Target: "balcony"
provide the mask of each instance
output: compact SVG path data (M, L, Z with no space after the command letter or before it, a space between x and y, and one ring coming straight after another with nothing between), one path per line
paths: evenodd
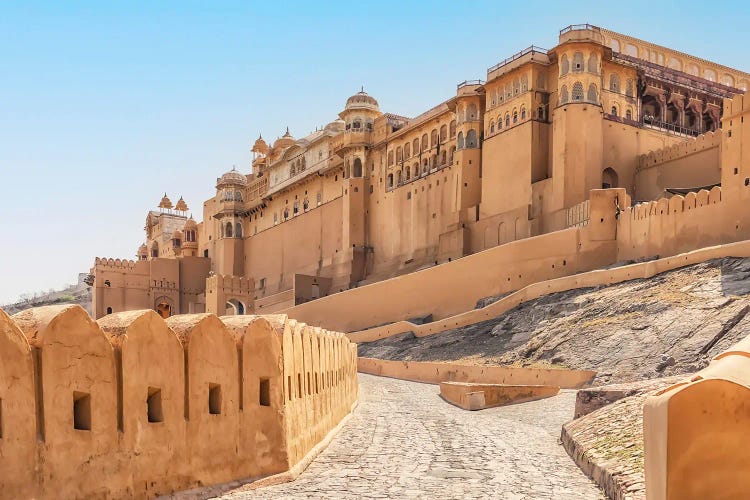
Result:
M511 56L491 67L487 71L487 80L489 81L500 76L517 67L530 61L536 61L548 64L549 60L546 49L533 45Z
M570 25L560 30L559 35L559 43L561 44L570 41L593 41L597 43L603 44L604 40L603 36L599 27L587 23L585 24L578 24Z

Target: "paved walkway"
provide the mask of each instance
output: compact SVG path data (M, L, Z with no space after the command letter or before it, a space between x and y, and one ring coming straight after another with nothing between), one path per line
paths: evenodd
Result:
M545 400L473 412L462 410L443 401L436 386L360 374L360 403L353 417L328 446L295 482L225 496L234 500L254 498L416 498L589 499L604 498L596 486L586 478L558 443L562 423L572 418L575 396L572 391Z

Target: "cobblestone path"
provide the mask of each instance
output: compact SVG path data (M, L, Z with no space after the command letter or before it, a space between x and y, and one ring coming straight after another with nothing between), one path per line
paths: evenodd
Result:
M436 386L360 374L360 402L353 417L326 448L294 482L225 496L234 500L258 498L474 498L529 499L597 499L604 498L595 485L586 478L558 443L562 424L573 416L575 393L570 391L545 400L475 412L462 410L443 401Z

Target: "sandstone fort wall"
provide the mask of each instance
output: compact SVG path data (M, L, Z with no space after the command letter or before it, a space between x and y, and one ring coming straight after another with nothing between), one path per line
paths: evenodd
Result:
M0 494L3 498L150 497L192 487L283 472L296 464L350 411L357 398L356 349L342 334L311 327L283 316L237 316L220 318L212 314L173 316L166 321L150 310L111 314L95 323L80 306L51 306L27 310L12 317L0 311Z

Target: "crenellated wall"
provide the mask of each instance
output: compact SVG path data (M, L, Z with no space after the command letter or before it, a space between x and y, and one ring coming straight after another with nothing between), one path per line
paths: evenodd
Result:
M187 488L284 472L294 466L349 413L357 398L356 349L342 334L314 328L281 315L218 317L212 314L177 315L165 320L152 310L112 313L95 323L80 306L50 306L28 310L11 317L0 310L0 498L152 497Z
M665 196L667 188L698 188L708 186L712 186L721 182L720 148L722 140L722 130L718 129L714 132L710 132L664 148L652 151L647 154L639 156L635 177L634 199L642 201L658 199Z

